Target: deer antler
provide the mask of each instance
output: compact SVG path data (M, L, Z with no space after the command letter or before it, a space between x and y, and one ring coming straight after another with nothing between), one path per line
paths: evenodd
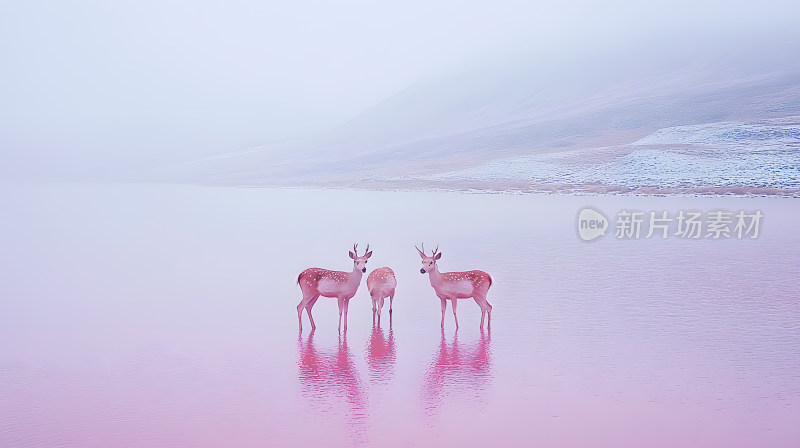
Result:
M366 248L365 255L369 252L369 243L368 243Z
M433 257L438 253L438 245L437 245L432 254L432 258Z
M355 256L357 257L357 243L354 243L354 246L353 251Z
M422 243L423 250L420 250L415 244L415 248L418 250L419 254L423 257L427 257L426 256L424 252L424 243Z

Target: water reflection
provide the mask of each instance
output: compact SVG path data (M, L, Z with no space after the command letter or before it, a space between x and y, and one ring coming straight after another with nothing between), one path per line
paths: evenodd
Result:
M392 318L390 314L390 322L388 338L385 335L383 329L379 326L373 325L366 349L366 361L370 373L370 377L373 382L386 382L393 376L396 357L396 349L394 336L392 328Z
M485 332L481 331L479 340L473 344L460 344L458 338L458 331L452 336L452 340L449 344L442 329L439 348L428 368L424 380L422 395L423 399L423 406L427 412L433 413L439 409L445 396L460 392L473 393L480 401L482 393L487 387L492 376L491 337L491 332Z
M346 332L339 336L337 347L332 350L317 350L314 341L314 333L313 329L305 341L298 336L299 369L298 374L302 393L308 405L325 414L345 414L353 441L358 444L367 442L366 402L364 389L359 378L353 355L348 348ZM346 402L346 407L341 407Z

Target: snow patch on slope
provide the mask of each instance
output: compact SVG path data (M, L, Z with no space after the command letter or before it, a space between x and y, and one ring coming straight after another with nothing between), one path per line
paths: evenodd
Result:
M646 187L675 188L703 186L733 187L738 186L780 188L800 188L800 116L752 123L723 122L661 129L629 145L618 147L595 148L540 154L497 160L481 166L429 176L429 180L443 181L464 180L484 182L529 182L533 184L586 184L597 183L635 188Z

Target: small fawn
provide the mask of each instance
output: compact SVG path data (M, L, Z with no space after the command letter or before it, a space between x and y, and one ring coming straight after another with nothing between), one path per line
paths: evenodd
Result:
M357 244L355 244L353 250L348 253L353 262L353 272L334 271L318 268L309 268L300 273L296 281L301 289L303 297L297 308L300 332L302 332L302 309L306 309L312 328L312 333L316 328L311 311L319 296L337 298L339 310L339 332L342 328L342 316L344 312L344 330L347 331L347 314L350 300L357 292L362 276L366 271L366 262L372 255L368 244L364 256L357 256Z
M393 299L397 283L394 273L389 267L382 267L372 271L367 278L367 287L370 293L372 302L373 320L374 325L376 313L377 311L377 322L380 327L381 314L381 310L384 303L384 298L389 297L390 301L389 312L391 316Z
M437 262L441 257L437 247L430 256L425 254L423 245L423 250L416 248L422 259L422 267L419 271L423 274L428 273L430 282L441 302L442 319L440 325L444 328L444 319L446 308L446 301L450 299L455 321L456 329L458 329L458 322L456 313L457 299L473 298L481 309L481 321L480 328L484 329L484 319L487 313L489 330L491 326L491 316L492 306L488 303L486 296L492 283L491 277L485 272L478 270L474 270L462 272L452 272L440 273L437 266Z

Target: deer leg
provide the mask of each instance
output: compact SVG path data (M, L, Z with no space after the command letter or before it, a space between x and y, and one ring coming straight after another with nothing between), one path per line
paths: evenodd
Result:
M306 311L312 327L313 332L316 328L311 312L312 309L319 297L319 295L315 295L305 306Z
M393 310L393 302L394 290L392 290L389 297L390 299L390 306L389 313L391 314Z
M305 296L298 305L297 308L299 327L299 331L302 332L302 309L304 308Z
M384 298L380 298L378 301L377 309L378 317L378 326L380 326L381 318L381 313L384 302Z
M485 305L485 298L481 298L480 296L474 296L474 300L475 300L477 305L481 308L481 318L480 329L483 330L484 326L484 321L487 309Z
M337 298L338 305L339 309L339 324L338 329L340 333L341 331L341 324L342 320L343 306L344 302L343 298Z
M492 308L491 304L487 301L485 296L481 297L475 297L477 303L481 306L482 310L481 329L483 329L483 320L484 322L483 316L484 312L488 317L488 328L491 329L491 314Z
M371 297L372 305L372 309L373 325L375 325L376 317L376 300L374 296Z
M457 301L456 297L455 299L454 297L452 300L451 298L451 303L453 311L455 322L456 331L459 328L456 311Z
M297 308L298 315L299 327L300 332L302 332L302 310L307 306L310 301L312 296L307 295L304 293L302 299L298 305ZM310 313L309 316L310 318Z
M347 317L349 305L349 300L351 299L345 299L344 304L344 327L345 333L347 330Z
M442 314L441 327L443 330L444 326L444 320L446 308L446 301L444 298L440 298L441 302L441 310Z
M492 307L490 303L484 298L484 302L487 309L488 319L488 328L490 331L491 327L491 315Z

